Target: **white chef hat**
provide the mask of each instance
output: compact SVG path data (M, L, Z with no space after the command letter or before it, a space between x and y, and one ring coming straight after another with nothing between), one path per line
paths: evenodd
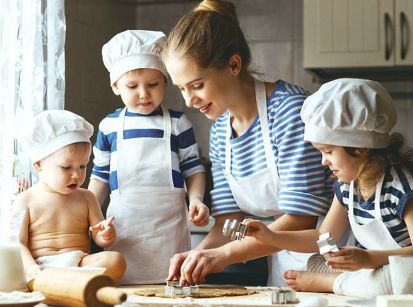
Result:
M156 69L162 72L167 78L167 72L160 56L166 37L164 33L159 31L133 30L127 30L116 35L107 43L102 48L102 56L104 64L110 74L110 84L112 85L125 73L134 69L145 68Z
M90 137L93 135L94 127L82 117L69 111L63 110L47 110L37 115L33 120L28 130L23 137L21 144L24 150L27 150L33 163L42 159L68 145L79 142L86 142L90 143Z
M366 148L384 148L388 146L390 135L390 131L395 125L397 118L396 110L389 94L386 89L377 82L369 80L347 78L343 78L326 83L321 86L319 90L305 100L301 112L302 119L305 124L304 140L311 142L325 144L349 147Z

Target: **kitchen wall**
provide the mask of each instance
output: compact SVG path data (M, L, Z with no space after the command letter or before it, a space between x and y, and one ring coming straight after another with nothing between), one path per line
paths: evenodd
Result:
M135 5L109 0L66 0L65 4L66 22L66 93L65 108L83 116L95 126L95 131L97 131L99 121L107 114L111 112L121 105L121 101L113 93L109 85L109 75L102 62L101 51L102 45L108 41L112 36L119 32L136 27L136 9Z
M179 2L164 4L168 1L146 1L142 4L136 5L139 0L122 0L116 1L90 0L86 1L76 0L68 0L66 4L67 28L66 57L66 87L66 108L82 114L95 125L106 114L122 104L112 93L108 85L108 75L101 61L101 46L116 33L128 29L136 28L140 29L161 30L167 33L180 17L191 9L197 2ZM255 66L265 74L268 80L282 79L302 86L312 91L317 90L320 85L313 75L303 69L303 57L302 0L235 0L241 25L252 49ZM413 81L399 82L383 82L395 97L399 118L396 129L406 135L409 143L413 146ZM192 121L201 150L202 156L207 157L209 128L211 123L197 111L186 109L182 98L175 88L169 85L166 102L170 107L184 111Z

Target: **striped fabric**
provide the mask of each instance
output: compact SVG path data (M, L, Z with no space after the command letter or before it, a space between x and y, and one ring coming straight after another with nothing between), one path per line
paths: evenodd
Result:
M310 256L307 262L307 271L311 272L322 273L335 273L344 272L343 270L330 268L326 265L326 260L323 255L317 253Z
M382 219L395 241L402 247L411 245L411 241L406 224L403 219L404 210L407 203L413 196L413 176L409 172L397 167L388 166L386 170L383 184L381 192L381 199L380 206ZM364 224L368 222L374 218L374 195L366 201L361 200L358 195L354 195L353 205L354 207L354 215L357 223ZM334 182L334 189L338 199L343 206L348 210L349 196L349 184L341 182ZM355 245L364 248L358 241Z
M175 188L183 188L184 184L184 179L196 173L205 171L199 158L198 149L193 130L192 125L185 115L180 112L169 110L172 122L171 133L172 176ZM119 122L119 116L122 109L117 109L116 111L106 116L100 123L96 143L93 149L94 155L94 166L92 172L91 178L99 180L108 183L112 193L118 189L117 168L117 149L116 147L117 133L116 129ZM124 139L139 138L163 138L163 117L160 109L146 115L136 113L126 112L124 127Z
M309 143L303 141L304 126L300 116L300 112L303 101L309 93L301 88L283 81L278 81L276 89L267 101L270 133L274 157L277 164L281 184L280 191L279 206L282 211L293 214L318 216L323 215L328 211L331 202L332 188L328 181L329 171L321 165L321 154ZM225 113L215 121L211 128L210 145L209 153L212 164L214 187L211 193L212 201L212 216L243 211L238 206L234 198L224 175L225 163L225 143L227 122L229 114ZM266 167L266 163L259 118L257 117L250 127L243 135L231 139L231 173L236 178L246 177L259 171ZM274 201L274 206L278 205Z

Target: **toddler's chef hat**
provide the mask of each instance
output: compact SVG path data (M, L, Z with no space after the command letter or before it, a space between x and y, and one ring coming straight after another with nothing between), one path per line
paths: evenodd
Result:
M116 35L107 43L102 48L102 56L104 64L110 74L110 84L112 85L125 73L134 69L145 68L156 69L162 72L167 78L167 72L161 59L160 54L164 45L166 37L164 33L159 31L133 30L127 30Z
M388 146L390 135L390 131L395 125L397 118L396 111L391 98L386 89L377 82L369 80L347 78L343 78L326 83L321 86L319 90L305 100L301 112L302 119L305 124L304 140L311 142L325 144L341 146L363 148L384 148Z
M82 117L67 110L47 110L37 115L34 119L30 127L24 136L21 144L24 150L27 150L33 163L42 159L68 145L79 142L86 142L90 143L90 137L93 135L94 127Z

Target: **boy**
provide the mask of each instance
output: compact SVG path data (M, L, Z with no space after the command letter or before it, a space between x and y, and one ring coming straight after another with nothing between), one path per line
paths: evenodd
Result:
M95 196L90 191L80 188L85 179L87 165L91 152L90 138L93 133L93 126L81 117L71 112L63 110L50 110L41 113L35 117L34 122L22 145L28 149L34 169L38 172L39 182L32 187L17 196L14 205L17 211L26 210L20 234L23 262L27 278L32 279L44 267L97 266L106 268L105 274L111 277L115 280L119 280L125 271L125 262L122 256L117 252L103 252L89 255L90 250L89 231L97 245L107 247L116 239L116 233L112 223L114 217L104 220L100 207Z
M197 145L191 124L183 113L169 110L161 104L166 86L167 74L159 55L166 36L161 32L134 30L120 33L113 37L102 49L103 62L110 73L110 84L115 95L120 96L125 106L104 118L100 124L96 143L94 147L94 166L89 187L95 194L102 205L110 189L111 200L106 216L114 216L118 235L117 240L109 249L121 252L126 258L128 270L122 280L122 284L163 283L168 272L169 260L175 253L187 251L190 247L190 234L187 209L185 200L184 179L186 179L189 202L189 219L197 226L207 225L209 218L208 208L202 203L205 187L204 170L199 158Z

